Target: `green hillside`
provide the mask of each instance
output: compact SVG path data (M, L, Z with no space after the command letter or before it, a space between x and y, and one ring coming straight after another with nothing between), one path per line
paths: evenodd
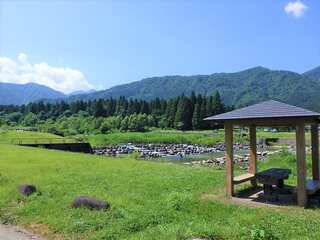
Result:
M124 96L132 98L140 98L149 100L157 97L162 98L171 98L182 94L189 95L192 91L203 94L208 95L212 94L215 90L219 91L224 102L228 105L232 105L238 107L270 99L273 99L314 110L320 110L320 82L300 74L288 71L276 71L261 67L256 67L244 71L232 73L217 73L210 75L178 76L170 76L146 78L140 81L118 86L105 90L86 95L71 96L71 100L81 99L88 100Z
M317 67L311 70L304 73L303 75L308 77L312 79L320 81L320 66L318 67Z

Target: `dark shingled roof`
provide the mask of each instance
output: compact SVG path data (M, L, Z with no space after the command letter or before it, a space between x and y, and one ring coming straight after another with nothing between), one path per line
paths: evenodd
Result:
M278 101L270 100L239 109L234 110L229 112L213 116L203 119L206 120L221 121L230 120L253 119L266 118L272 118L295 117L320 117L320 113L315 112L311 111L298 107L279 102Z

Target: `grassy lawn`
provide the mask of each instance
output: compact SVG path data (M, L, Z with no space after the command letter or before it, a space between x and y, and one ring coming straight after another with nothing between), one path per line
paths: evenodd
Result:
M129 158L112 158L34 148L23 147L1 144L0 149L0 194L1 220L26 226L48 234L52 237L59 236L69 239L184 239L193 236L200 236L215 239L320 239L320 210L305 210L297 208L250 208L225 204L221 202L203 199L203 193L222 195L224 191L224 171L211 168L190 167L177 164L140 161ZM71 209L69 206L74 197L80 195L88 195L107 200L111 203L111 209L103 212L97 212L84 209ZM275 156L268 161L260 164L259 168L265 168L273 166L295 166L294 158L286 154ZM20 183L34 183L42 193L26 198L18 195L15 186ZM289 181L295 183L295 175Z
M5 130L0 130L0 143L4 143L11 144L11 143L16 144L20 143L24 144L41 143L51 143L70 142L74 142L74 140L69 138L64 138L60 136L49 133L38 132L28 131Z
M280 138L291 139L295 139L296 136L294 131L290 132L279 132L273 133L271 132L257 131L257 137L264 138ZM310 133L308 132L305 133L306 138L310 137Z
M224 141L224 130L192 131L164 130L154 130L149 132L117 132L106 134L101 134L85 136L80 135L79 137L89 141L92 146L106 145L111 144L136 143L175 143L209 145ZM75 139L60 136L48 133L39 132L23 131L18 132L13 130L0 131L0 143L47 143L74 142ZM283 132L275 133L259 131L257 133L257 137L264 138L278 138L295 139L295 132ZM240 137L239 131L236 128L234 136L236 142L243 142L247 140L244 137ZM310 133L306 133L306 139L310 137Z

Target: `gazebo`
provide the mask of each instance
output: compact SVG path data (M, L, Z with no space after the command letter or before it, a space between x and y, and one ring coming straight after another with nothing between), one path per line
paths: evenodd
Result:
M226 193L228 197L234 196L234 185L244 182L249 181L254 185L257 172L257 160L256 127L278 127L283 126L294 127L296 130L296 152L297 174L297 202L299 206L306 206L307 202L308 192L314 192L320 188L319 157L319 144L318 125L320 117L320 113L315 112L276 101L272 100L260 103L225 113L206 118L205 120L213 121L220 124L224 124L225 134L226 179ZM249 127L250 140L249 157L249 167L248 174L234 177L233 168L233 130L234 126ZM312 173L313 180L307 180L305 140L305 129L306 125L311 125Z

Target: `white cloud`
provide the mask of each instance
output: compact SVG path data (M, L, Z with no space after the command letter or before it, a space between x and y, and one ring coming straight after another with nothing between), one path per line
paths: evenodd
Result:
M301 17L304 14L308 7L303 3L301 1L297 0L298 1L290 2L284 7L284 9L287 14L291 14L297 18Z
M27 55L24 53L19 53L18 56L18 60L22 63L26 63L28 59Z
M0 57L0 82L5 82L21 84L32 82L48 86L56 90L61 91L65 93L69 93L75 91L92 89L94 87L90 84L89 84L84 75L81 71L67 67L54 67L45 62L33 64L28 61L28 56L24 53L20 53L17 57L17 61L7 57Z

